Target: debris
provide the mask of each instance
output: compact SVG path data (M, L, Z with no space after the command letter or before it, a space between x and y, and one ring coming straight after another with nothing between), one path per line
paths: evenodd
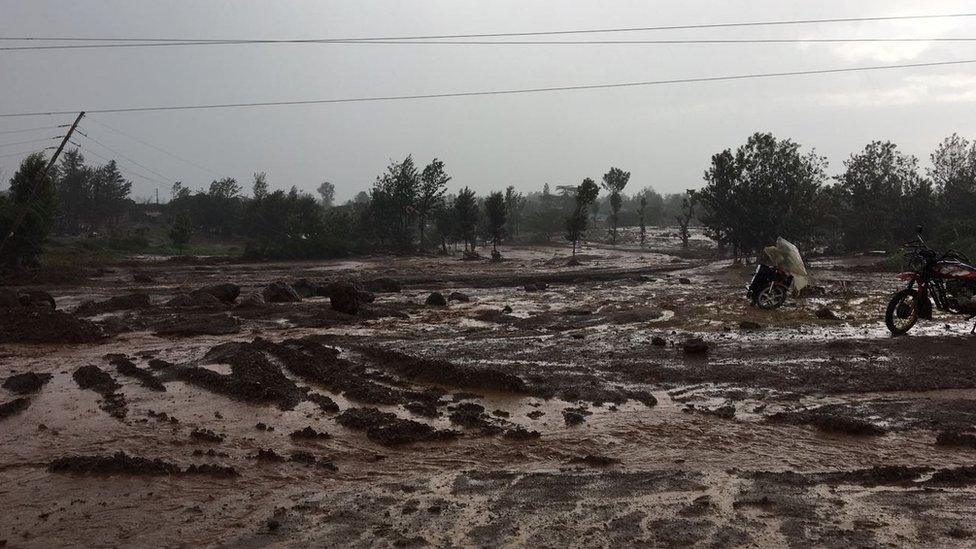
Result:
M89 343L97 341L105 337L103 330L97 325L90 321L59 311L54 311L44 308L31 308L15 314L4 312L0 316L0 343Z
M663 337L659 336L653 336L651 340L651 344L655 346L662 347L666 346L666 341Z
M547 283L541 282L536 282L534 283L529 283L524 286L524 291L528 292L532 292L543 291L547 290L549 286Z
M190 438L198 441L210 443L222 443L226 439L224 435L216 433L208 429L194 428L190 434Z
M743 330L753 331L754 330L761 330L765 327L763 325L754 321L744 320L739 322L739 328Z
M976 433L970 433L954 431L943 431L938 433L936 440L936 445L976 448Z
M816 318L823 320L840 320L839 316L835 312L830 309L826 307L820 307L815 314Z
M685 277L680 277L678 280L679 284L686 285L688 285L692 283L692 282L689 278Z
M333 438L328 433L316 431L311 426L306 426L305 428L294 431L289 435L291 439L302 440L307 440L328 439Z

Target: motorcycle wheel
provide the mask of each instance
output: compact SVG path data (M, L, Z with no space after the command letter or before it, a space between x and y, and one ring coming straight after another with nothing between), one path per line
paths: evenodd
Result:
M787 296L787 288L780 284L772 284L759 291L755 299L755 303L758 308L765 310L771 310L779 307L784 303Z
M885 323L892 335L897 336L905 334L914 326L918 319L918 292L913 289L904 289L894 294L888 304L885 315Z

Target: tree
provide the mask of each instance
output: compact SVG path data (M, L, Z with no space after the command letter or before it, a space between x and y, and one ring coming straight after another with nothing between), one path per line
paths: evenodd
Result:
M957 239L976 233L976 143L959 136L954 134L942 142L930 157L932 166L927 173L934 184L939 196L939 204L944 220L944 232L952 238Z
M505 193L504 201L508 225L508 235L513 238L518 237L519 226L523 209L525 208L526 200L523 194L516 192L514 186L507 186Z
M573 246L573 250L572 254L575 258L578 244L583 237L587 228L588 218L588 208L596 199L599 193L599 188L592 179L586 178L577 188L574 199L575 205L573 212L567 220L566 225L567 230L566 238L572 242Z
M417 214L419 227L420 247L422 251L425 245L424 232L430 215L440 204L446 191L446 185L452 179L445 172L443 162L435 158L425 167L420 176L420 182L415 207Z
M260 200L267 196L269 191L269 186L267 182L266 172L255 172L253 176L252 194L255 200Z
M788 139L778 140L770 134L756 133L733 154L729 148L713 156L711 165L704 175L706 186L698 192L702 221L709 237L724 245L731 245L736 262L744 252L758 252L761 247L774 241L779 236L784 236L799 244L813 243L817 237L819 205L826 161L814 153L800 154L799 145Z
M374 236L381 242L399 251L410 251L414 248L413 230L417 215L415 207L419 191L420 178L411 156L408 155L402 162L391 163L384 174L378 177L371 190L369 214L371 221L370 225Z
M174 183L171 189L171 200L174 201L188 198L191 194L190 190L179 181Z
M451 206L445 205L443 201L438 206L433 213L434 230L440 239L443 253L447 253L447 246L449 242L456 242L459 238L459 226L456 208L453 207L454 199L449 198Z
M169 237L174 246L182 253L189 243L193 233L192 221L189 215L185 210L178 213L173 225L169 231Z
M486 218L488 222L488 226L492 241L493 247L493 258L501 257L497 251L497 246L502 236L506 220L506 213L505 198L501 192L491 192L485 203Z
M874 141L857 154L853 154L844 162L845 172L837 177L839 189L841 223L847 249L863 251L875 247L887 248L905 239L903 217L906 213L903 208L906 191L918 192L921 182L915 157L900 153L894 143Z
M83 230L85 222L89 216L92 179L92 169L85 165L85 160L79 150L65 150L59 164L58 177L56 181L57 199L59 206L59 226L60 230L71 234L75 234Z
M335 195L335 187L331 182L325 181L318 187L317 191L321 197L321 203L324 208L329 208L333 206Z
M119 171L115 161L111 160L106 164L91 172L91 181L89 186L88 209L85 215L86 223L89 228L96 228L104 223L111 227L115 225L118 219L125 213L132 183L124 178Z
M695 208L697 200L697 194L692 190L687 190L682 200L681 207L681 213L676 217L679 227L679 233L683 249L688 249L690 236L689 225L695 214Z
M645 246L646 236L645 213L647 205L647 200L646 196L640 196L639 221L639 229L640 245L642 249Z
M465 251L475 252L477 228L479 219L479 212L475 195L476 192L466 187L460 191L453 204L458 225L458 233L465 246Z
M609 193L609 201L611 209L610 221L611 223L611 240L612 244L616 244L619 214L622 203L621 193L629 181L631 174L615 167L611 167L609 171L603 175L603 186Z
M3 267L18 269L36 264L37 260L52 229L57 209L57 196L51 176L43 177L47 162L42 153L34 153L23 159L18 170L9 181L10 191L5 195L0 195L0 248L2 252L0 263Z

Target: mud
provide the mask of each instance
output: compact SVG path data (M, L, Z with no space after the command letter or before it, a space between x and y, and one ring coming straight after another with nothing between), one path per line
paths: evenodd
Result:
M37 308L13 310L0 310L0 343L91 343L102 339L105 335L102 329L94 323L64 312Z
M30 403L29 399L21 397L7 402L0 403L0 419L4 419L19 413L25 410L29 407Z
M243 264L224 260L134 261L86 280L42 286L63 311L129 294L146 294L154 305L67 318L107 335L75 343L4 343L0 353L1 403L19 402L0 430L0 537L17 547L154 545L273 546L343 545L809 547L970 546L975 538L976 475L972 467L976 393L969 326L949 316L921 323L906 337L889 338L881 321L886 297L901 284L867 258L822 258L809 264L816 288L772 312L753 310L741 295L752 271L709 259L707 246L681 251L676 236L652 232L653 253L630 245L586 248L579 265L570 265L568 248L525 246L504 250L505 261L451 257L374 257L340 261ZM243 303L278 281L292 286L302 301ZM334 311L329 300L340 284L352 286L356 314ZM448 307L424 305L434 291L448 298ZM201 327L189 332L156 333L162 325ZM52 333L43 321L32 323L38 342ZM16 313L48 315L51 307L22 307ZM685 342L698 340L708 351L687 354ZM209 329L220 318L232 320L234 330ZM154 282L129 284L133 272L144 273ZM621 242L636 242L636 235L622 231ZM824 307L839 319L817 318ZM3 316L0 333L16 323Z

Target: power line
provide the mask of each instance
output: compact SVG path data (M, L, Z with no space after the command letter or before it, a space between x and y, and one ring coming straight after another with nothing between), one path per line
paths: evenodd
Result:
M15 142L12 142L0 144L0 147L4 147L16 145L43 142L51 140L56 139L62 138L64 136L57 136L55 137L45 138Z
M21 129L0 131L0 134L13 134L30 132L35 131L55 129L60 126L45 126L43 127L25 128Z
M222 177L222 174L214 170L212 170L193 161L189 160L169 151L145 141L135 136L102 122L89 117L87 120L118 134L133 140L167 155L218 177Z
M86 112L93 113L121 113L256 107L372 102L483 96L523 94L603 89L711 82L813 75L832 74L911 68L954 66L976 63L976 59L970 60L947 61L811 70L700 77L602 84L553 86L532 88L422 94L306 100L249 102L208 104L200 105L180 105L91 109ZM63 111L8 113L0 114L0 118L32 116L61 115L77 111Z
M603 45L744 45L767 44L826 44L849 43L961 43L976 42L976 38L968 37L905 37L903 38L776 38L754 39L660 39L638 40L548 40L544 41L454 40L449 41L437 40L341 40L332 39L314 40L289 39L273 40L182 41L162 42L122 43L27 46L12 46L0 47L0 51L70 50L79 49L102 49L148 47L193 46L262 45L301 44L338 45L390 45L487 46Z
M138 171L131 168L124 168L117 165L117 167L120 171L156 184L165 185L170 185L172 184L167 182L158 180L140 173ZM71 144L87 153L103 160L103 161L110 162L114 160L94 151L90 148L83 146L74 141L70 141Z
M590 29L520 32L457 34L370 37L357 37L312 39L302 40L307 42L417 40L534 36L652 31L726 28L760 26L776 26L814 24L888 21L974 17L976 13L956 13L952 14L936 14L808 19L717 23ZM0 40L17 41L91 41L114 42L209 42L213 43L232 42L240 42L267 43L271 40L225 39L104 37L0 37Z
M6 154L0 155L0 158L4 158L16 156L24 156L47 150L57 148L52 146L39 150L33 149L31 150L12 153L8 153Z
M79 130L78 133L87 139L95 143L105 149L119 156L125 160L163 179L163 180L176 181L176 180L160 173L148 167L143 164L128 157L122 153L106 145L100 141Z

